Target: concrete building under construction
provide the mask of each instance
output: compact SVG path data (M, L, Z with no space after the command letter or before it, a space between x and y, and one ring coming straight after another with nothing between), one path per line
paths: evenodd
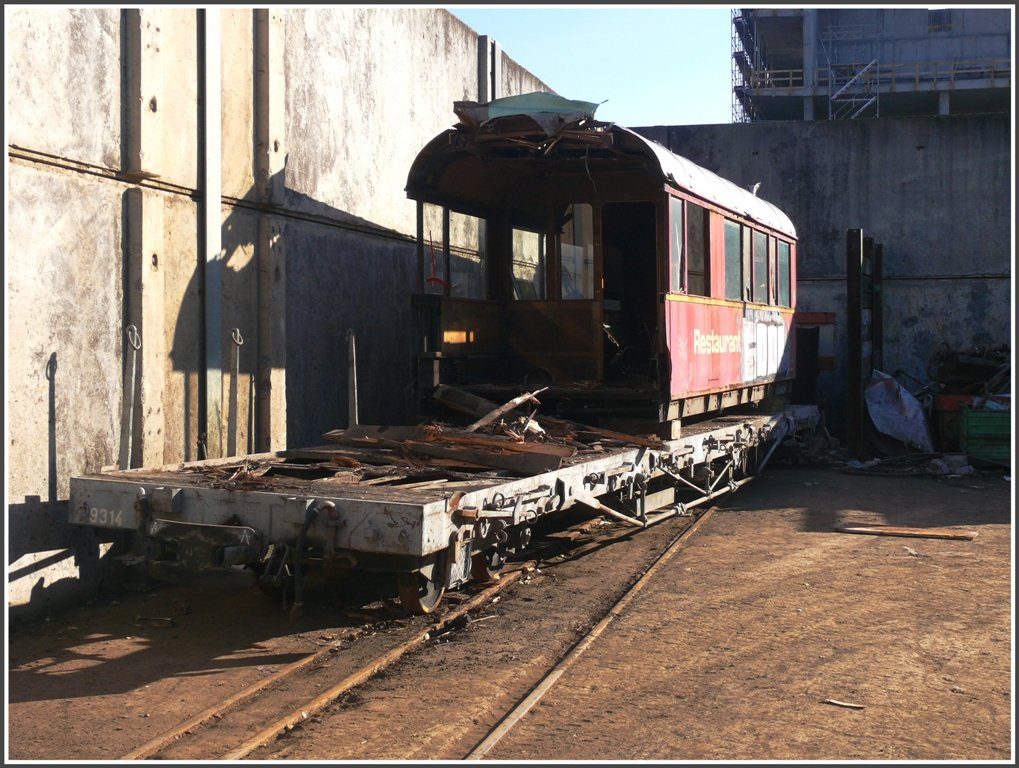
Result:
M1011 104L1011 11L1007 8L952 8L901 8L733 9L732 31L733 122L844 119L889 116L923 116L1010 112Z

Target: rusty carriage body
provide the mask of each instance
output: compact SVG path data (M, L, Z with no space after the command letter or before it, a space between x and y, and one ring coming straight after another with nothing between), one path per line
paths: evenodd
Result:
M795 373L792 326L796 295L796 230L778 207L626 128L592 119L595 105L538 93L480 104L457 102L458 124L437 136L421 150L410 172L406 191L418 204L418 244L422 293L415 299L420 327L419 384L423 393L442 383L493 396L501 387L545 388L541 402L550 411L606 426L649 427L666 439L678 437L682 420L788 393Z

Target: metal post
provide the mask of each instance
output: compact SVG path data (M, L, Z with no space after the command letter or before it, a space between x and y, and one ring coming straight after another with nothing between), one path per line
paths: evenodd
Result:
M847 269L846 276L847 310L847 447L852 456L862 459L864 452L864 436L863 423L865 405L863 391L863 349L862 284L864 238L862 229L849 229L847 233Z
M355 426L359 424L358 409L358 400L356 366L355 335L353 329L348 329L347 333L348 353L348 427Z
M197 11L202 36L200 84L201 140L200 180L202 196L200 208L204 275L203 285L204 361L205 373L201 395L203 405L200 429L206 436L206 450L216 457L222 456L222 299L222 290L221 127L221 56L220 11L214 7Z

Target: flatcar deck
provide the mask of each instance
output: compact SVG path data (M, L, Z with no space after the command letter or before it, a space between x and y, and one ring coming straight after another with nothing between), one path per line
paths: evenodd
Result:
M413 427L360 427L329 433L330 445L144 469L111 470L71 479L71 523L136 532L146 551L189 569L244 565L270 568L272 553L287 559L313 552L316 561L375 571L423 573L452 587L470 580L475 557L526 541L530 525L542 516L583 504L637 526L647 525L648 513L669 509L673 514L737 487L735 479L747 479L762 463L762 449L778 444L785 436L817 425L817 408L793 405L776 412L727 415L687 428L683 437L669 441L583 429L541 442L465 433L459 430Z

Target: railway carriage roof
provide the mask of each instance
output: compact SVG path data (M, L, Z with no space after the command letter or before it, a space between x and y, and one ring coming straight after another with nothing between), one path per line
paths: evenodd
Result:
M595 103L565 99L547 92L535 92L481 103L465 101L455 102L454 111L461 123L437 136L420 151L410 171L407 190L412 196L426 188L436 172L456 156L463 157L465 142L457 139L483 140L487 143L505 136L505 146L515 151L529 143L523 137L528 133L537 135L542 139L530 147L545 155L558 142L580 141L587 148L600 145L593 139L602 138L602 146L652 162L646 166L660 174L662 181L795 239L797 231L788 216L776 206L753 193L628 128L594 120Z
M676 186L688 190L705 199L794 238L796 234L795 228L788 216L776 206L738 185L706 169L627 128L614 126L615 130L625 132L652 152L657 160L662 174Z

